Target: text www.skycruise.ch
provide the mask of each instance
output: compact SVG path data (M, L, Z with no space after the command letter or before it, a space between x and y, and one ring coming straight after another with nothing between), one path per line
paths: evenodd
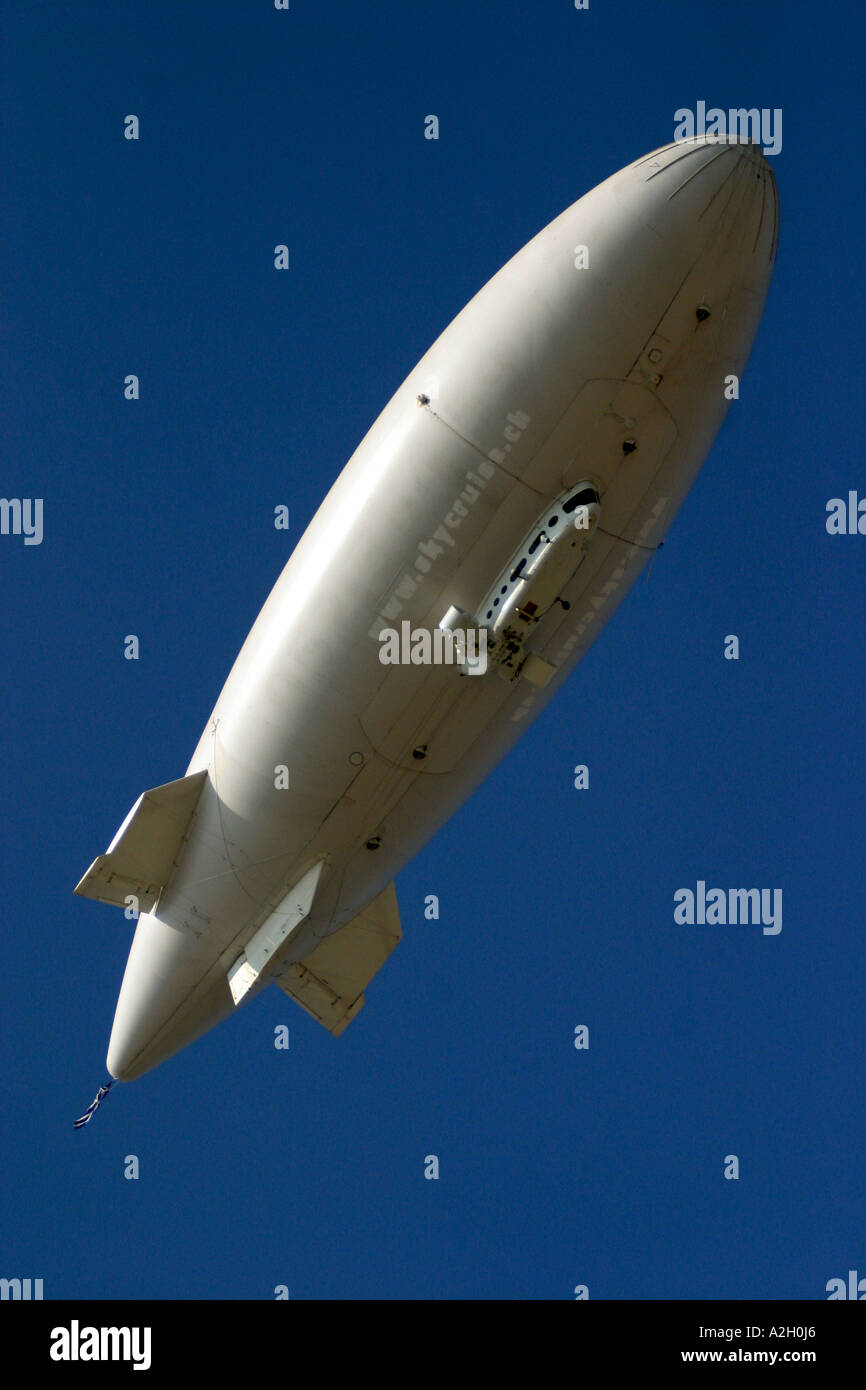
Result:
M735 1362L757 1362L773 1365L785 1362L816 1362L817 1354L813 1351L754 1351L739 1348L727 1350L681 1351L681 1359L685 1362L709 1362L714 1363Z

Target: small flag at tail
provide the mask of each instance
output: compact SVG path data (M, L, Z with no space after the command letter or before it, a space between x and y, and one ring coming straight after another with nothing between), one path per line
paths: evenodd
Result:
M74 1123L74 1128L79 1129L88 1123L98 1107L109 1091L113 1083L113 1079L99 1088L96 1096L83 1114Z

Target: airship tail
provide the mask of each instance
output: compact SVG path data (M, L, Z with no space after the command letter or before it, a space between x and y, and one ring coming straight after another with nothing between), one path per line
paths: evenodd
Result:
M291 964L273 979L279 987L335 1036L339 1036L363 1007L365 989L401 939L402 934L395 889L392 881L371 903L339 930L328 937L304 960Z
M115 835L106 852L95 859L74 890L76 894L117 906L129 907L133 899L136 913L151 911L175 869L207 775L203 770L144 792L135 803Z

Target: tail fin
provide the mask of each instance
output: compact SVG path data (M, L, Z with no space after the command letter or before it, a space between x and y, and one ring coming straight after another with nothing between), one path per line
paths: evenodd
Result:
M291 965L273 981L335 1036L339 1036L364 1005L364 990L401 939L402 935L395 889L392 882L351 921L323 941L304 961Z
M117 832L105 854L98 856L74 890L76 894L123 907L130 896L136 896L140 911L149 911L157 901L176 864L207 775L206 769L144 792L138 799Z

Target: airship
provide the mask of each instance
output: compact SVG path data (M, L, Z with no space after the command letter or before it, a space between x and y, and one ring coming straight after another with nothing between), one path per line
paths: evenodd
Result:
M144 791L74 892L139 912L114 1018L106 1065L113 1080L139 1079L274 984L337 1037L359 1013L368 987L402 937L394 879L490 773L566 680L660 545L714 441L748 357L764 306L778 246L778 195L771 167L755 144L705 135L665 145L610 176L541 230L479 290L404 380L345 466L285 565L239 653L183 777Z

